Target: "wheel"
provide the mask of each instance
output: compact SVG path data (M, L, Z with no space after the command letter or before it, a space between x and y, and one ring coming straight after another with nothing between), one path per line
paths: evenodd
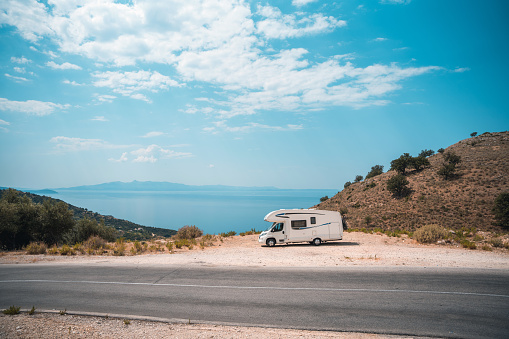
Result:
M312 245L319 246L321 243L321 239L319 238L315 238L312 243L314 244Z
M276 243L276 240L273 238L269 238L271 239L267 239L266 243L268 247L274 247Z

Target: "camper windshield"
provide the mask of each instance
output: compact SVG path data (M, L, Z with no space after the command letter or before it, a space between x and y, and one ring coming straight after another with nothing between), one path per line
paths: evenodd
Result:
M270 225L266 231L268 232L271 231L273 226L277 224L275 221L271 226Z

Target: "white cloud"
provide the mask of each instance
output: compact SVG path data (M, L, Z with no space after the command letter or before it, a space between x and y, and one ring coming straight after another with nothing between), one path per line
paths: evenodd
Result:
M97 87L104 87L112 89L113 92L139 100L150 101L145 95L136 92L145 91L156 92L181 85L179 83L167 76L161 74L156 71L152 72L147 71L125 72L117 72L108 71L106 72L92 74L97 80L93 82L93 85Z
M91 119L91 121L94 121L105 122L110 121L103 116L97 116Z
M50 61L46 63L46 67L47 66L53 69L64 70L80 70L82 69L80 66L66 62L60 65L52 61Z
M67 84L74 86L82 86L82 84L75 82L77 81L71 81L66 79L62 81L62 83Z
M292 5L299 7L306 5L313 2L315 2L318 0L292 0Z
M58 151L67 152L87 151L94 150L113 149L127 147L120 145L114 145L100 139L87 139L71 137L58 136L50 139L50 142L55 143L55 147Z
M24 64L31 63L32 61L28 59L27 59L23 56L19 58L17 57L11 57L11 62L20 64Z
M379 37L372 40L376 42L386 41L388 40L387 38Z
M257 31L268 38L277 39L291 38L320 33L329 32L333 30L337 27L341 27L346 26L346 21L337 19L331 16L328 17L318 13L310 15L305 15L301 13L295 14L282 14L278 8L270 6L258 6L258 14L266 18L256 23Z
M9 78L17 82L25 82L30 81L30 80L24 77L20 77L11 75L7 73L4 73L5 77Z
M107 159L112 162L117 162L119 163L128 161L127 152L124 152L119 159L115 159L113 158Z
M145 148L140 148L130 152L136 157L132 162L148 162L153 163L161 159L171 159L175 158L175 159L191 157L193 156L192 153L184 152L177 152L172 150L166 149L158 145L153 144Z
M32 115L41 116L49 115L50 114L57 110L64 110L72 107L68 104L58 104L50 102L45 102L33 100L21 101L11 101L4 98L0 98L0 110L24 113Z
M153 132L149 132L141 137L146 138L147 138L160 136L165 134L165 133L158 131L151 131Z
M4 120L0 119L0 125L10 125L10 123Z
M85 56L106 67L150 63L166 65L177 74L179 82L155 71L120 72L122 71L95 72L93 86L107 88L120 95L150 103L149 93L181 86L180 81L202 82L219 88L214 98L186 107L185 112L212 114L225 118L240 115L254 114L261 110L287 111L305 109L319 109L327 105L358 107L389 104L386 95L402 88L402 80L439 69L435 66L406 68L394 64L358 67L339 56L313 60L316 56L302 48L281 49L269 53L268 39L296 38L316 34L324 34L346 25L346 21L319 13L306 13L301 10L287 14L272 6L258 6L255 14L251 10L251 3L240 0L186 0L148 1L144 0L123 2L78 0L74 1L50 0L51 10L42 3L27 1L0 1L0 23L16 27L20 34L27 39L35 42L43 38L56 44L60 52ZM115 97L111 95L95 95L99 102L111 102ZM410 3L408 0L385 0L384 3ZM308 0L293 0L295 6L303 6Z
M109 103L113 102L113 100L117 98L116 96L108 95L100 95L96 93L96 94L93 95L97 98L97 100L101 102L105 102Z
M257 123L250 123L246 125L242 126L231 127L227 125L225 120L221 120L213 123L215 125L212 127L207 127L203 128L203 131L208 132L215 134L221 131L237 133L246 133L251 132L255 130L282 131L294 131L303 129L302 125L289 124L285 126L273 126Z
M456 73L461 73L466 72L472 70L468 67L464 67L462 68L457 68L452 71Z
M380 0L380 3L385 4L408 4L412 1L410 0Z

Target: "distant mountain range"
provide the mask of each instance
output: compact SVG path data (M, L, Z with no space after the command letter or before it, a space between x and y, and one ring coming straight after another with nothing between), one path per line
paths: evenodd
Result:
M64 188L57 188L52 191L78 190L109 191L240 191L244 190L269 191L281 190L273 186L257 187L232 186L220 185L190 185L168 182L136 181L137 180L130 182L112 182L94 185L89 185Z

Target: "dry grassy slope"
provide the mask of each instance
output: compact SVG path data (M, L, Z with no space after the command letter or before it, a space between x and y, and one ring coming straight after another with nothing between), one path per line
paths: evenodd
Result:
M412 192L407 198L397 199L386 189L387 180L396 173L391 171L359 183L353 184L328 200L314 207L328 210L343 211L349 228L373 228L414 230L426 224L434 223L450 229L460 229L464 227L487 231L503 231L499 227L493 225L494 219L492 211L494 200L501 192L509 192L509 131L498 133L485 133L479 136L463 140L449 147L445 151L452 151L461 157L462 162L458 166L458 177L446 181L436 174L443 163L443 154L436 154L428 158L432 166L419 172L406 172ZM374 183L372 188L367 186Z

